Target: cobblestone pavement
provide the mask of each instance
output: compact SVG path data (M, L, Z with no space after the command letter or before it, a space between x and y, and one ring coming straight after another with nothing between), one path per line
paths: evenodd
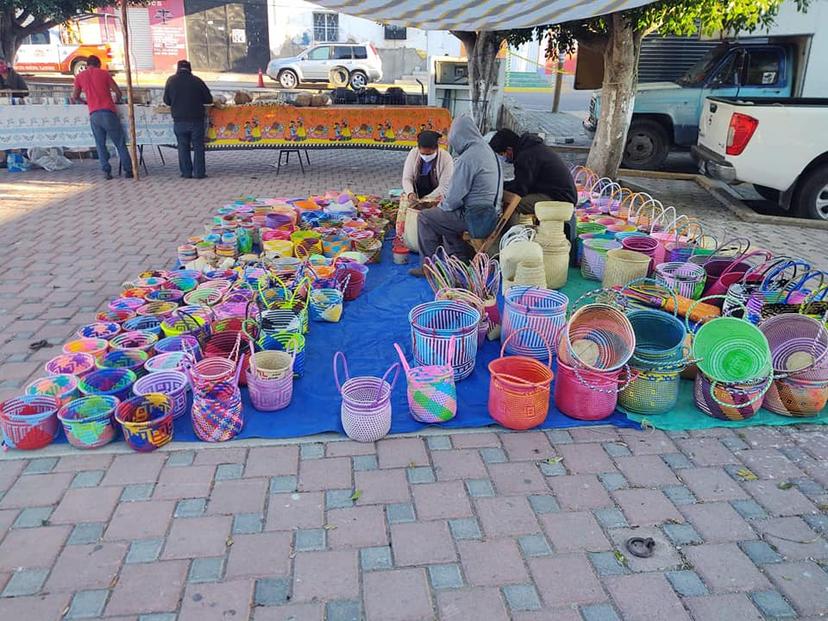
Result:
M817 427L666 433L601 428L519 433L478 432L389 439L366 445L313 438L299 445L179 445L150 455L119 453L117 446L83 454L71 449L37 455L0 454L0 619L40 620L94 618L151 621L231 619L398 620L613 620L817 618L828 613L828 433ZM266 153L211 154L207 181L179 180L172 164L163 169L150 157L151 175L143 182L104 181L91 161L60 173L0 174L0 254L5 270L0 286L0 313L3 319L0 376L2 397L18 393L56 349L29 350L29 343L41 339L60 344L141 268L168 265L180 240L198 230L217 206L241 195L297 195L345 186L380 193L397 184L403 155L355 152L311 154L312 166L304 177L292 166L277 178ZM712 226L728 226L783 248L804 241L803 256L819 258L825 239L809 232L741 224L708 196L665 185L662 201L690 208ZM656 544L653 558L637 559L623 547L630 536L652 537Z

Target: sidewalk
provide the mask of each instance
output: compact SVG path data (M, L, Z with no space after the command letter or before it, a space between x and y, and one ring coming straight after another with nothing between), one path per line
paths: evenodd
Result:
M588 149L592 140L583 128L581 119L573 114L562 112L555 113L524 109L513 99L506 97L502 114L505 126L520 134L527 132L545 134L546 144L579 147Z

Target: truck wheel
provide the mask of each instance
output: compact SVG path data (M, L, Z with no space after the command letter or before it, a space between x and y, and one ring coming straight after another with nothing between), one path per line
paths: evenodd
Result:
M643 119L632 121L629 131L622 161L623 166L632 169L656 170L662 167L669 153L670 141L666 131L662 125L655 121Z
M364 72L360 71L353 71L350 76L350 85L353 90L359 90L365 88L368 84L368 77Z
M77 59L72 63L71 67L71 71L73 75L77 76L87 68L87 59Z
M828 164L822 164L808 173L799 184L796 194L797 211L799 215L808 218L822 220L828 220Z
M753 184L755 191L765 199L772 202L776 204L779 199L779 191L775 189L764 186Z

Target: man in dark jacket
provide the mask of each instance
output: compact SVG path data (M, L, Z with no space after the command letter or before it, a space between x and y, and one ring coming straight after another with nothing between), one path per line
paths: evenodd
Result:
M193 75L190 62L182 59L177 65L177 73L167 80L163 97L164 103L170 106L174 124L174 132L177 139L180 172L182 178L206 178L204 137L205 129L204 125L205 105L212 103L213 99L209 89L201 79ZM191 146L194 156L191 160Z
M24 79L9 65L7 61L0 56L0 93L9 94L13 97L22 98L28 96L29 92L28 87Z
M515 179L504 184L504 189L522 197L518 209L519 213L534 214L534 203L544 201L560 201L577 204L577 192L570 171L562 159L535 134L525 132L521 137L509 129L500 129L490 140L490 147L508 162L514 162Z

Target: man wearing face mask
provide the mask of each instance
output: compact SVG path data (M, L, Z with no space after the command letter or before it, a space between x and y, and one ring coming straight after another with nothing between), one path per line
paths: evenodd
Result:
M534 206L536 202L547 201L559 201L577 204L577 192L570 171L562 159L535 134L525 132L521 137L509 129L500 129L491 139L489 143L492 149L506 161L514 163L514 180L504 183L504 189L522 197L518 207L518 212L524 214L534 214Z
M408 197L410 201L429 199L438 200L444 196L454 169L454 165L451 155L445 150L439 148L440 133L426 130L418 134L416 147L408 154L404 166L402 180L403 191Z

